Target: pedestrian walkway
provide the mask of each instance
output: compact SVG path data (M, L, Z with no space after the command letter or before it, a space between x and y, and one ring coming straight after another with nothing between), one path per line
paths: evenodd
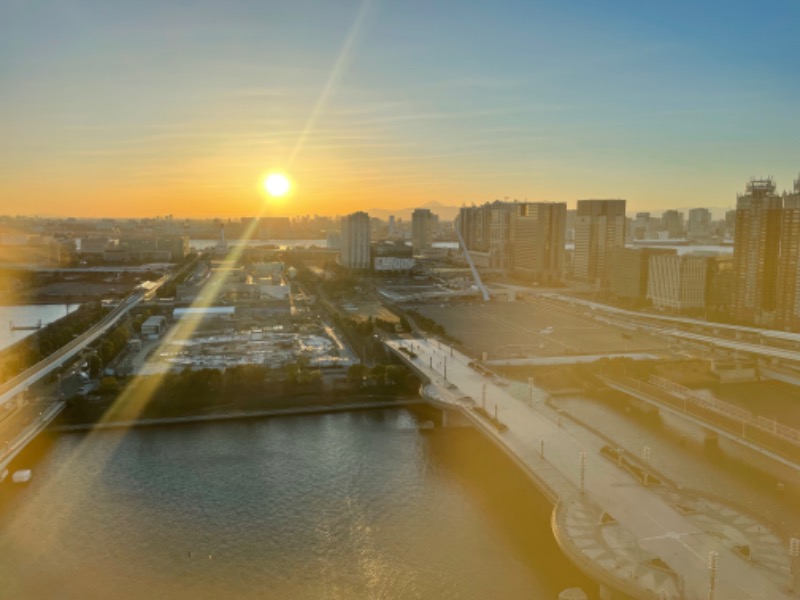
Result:
M556 503L553 520L554 533L563 551L584 571L606 587L636 598L670 599L707 599L712 584L717 598L769 599L792 598L790 562L786 542L764 525L718 501L693 497L646 479L647 466L627 455L620 457L601 437L560 416L543 402L544 392L530 385L531 406L508 393L502 380L483 376L472 364L472 359L434 340L422 338L387 341L400 357L431 382L424 391L435 402L458 409L526 471L543 492ZM495 414L502 427L492 420Z

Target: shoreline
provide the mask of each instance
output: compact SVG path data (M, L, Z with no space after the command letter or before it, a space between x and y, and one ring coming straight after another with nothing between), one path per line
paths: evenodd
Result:
M53 433L67 433L96 430L109 430L148 427L153 427L241 420L260 419L276 417L293 416L382 409L391 408L403 408L427 404L422 398L396 400L377 400L336 404L320 404L316 405L231 412L225 412L203 415L190 415L175 417L166 417L120 421L55 425L48 427L45 431Z

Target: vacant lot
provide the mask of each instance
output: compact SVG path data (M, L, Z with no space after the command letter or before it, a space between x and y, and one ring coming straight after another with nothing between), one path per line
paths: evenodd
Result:
M648 334L626 330L595 321L577 310L552 306L541 302L516 302L510 303L463 304L459 305L421 304L414 307L422 314L438 322L444 326L448 334L460 340L467 351L477 356L482 352L488 352L490 359L524 356L558 356L580 354L599 354L623 352L657 352L666 350L666 342Z

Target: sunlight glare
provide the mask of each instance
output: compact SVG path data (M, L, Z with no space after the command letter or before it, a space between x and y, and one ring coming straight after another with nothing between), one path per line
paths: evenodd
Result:
M288 193L291 186L289 179L284 175L280 173L272 173L265 178L264 183L264 188L270 196L277 197L281 197Z

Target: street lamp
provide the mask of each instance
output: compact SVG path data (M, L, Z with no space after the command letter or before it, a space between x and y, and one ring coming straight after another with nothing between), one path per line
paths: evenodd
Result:
M583 493L585 488L585 475L587 460L587 454L585 451L581 451L579 455L580 475L580 492Z
M719 554L713 550L708 553L709 584L708 600L713 600L715 592L717 574L719 567Z

